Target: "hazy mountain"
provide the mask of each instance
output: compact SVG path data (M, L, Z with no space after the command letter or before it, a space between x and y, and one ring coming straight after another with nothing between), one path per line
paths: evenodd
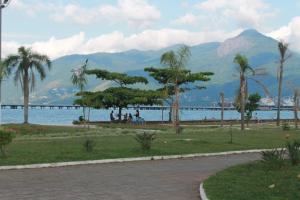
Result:
M208 88L205 90L191 92L182 95L184 104L198 105L203 104L209 104L213 101L217 101L219 92L224 91L227 98L233 98L238 85L238 78L235 64L232 62L237 52L246 55L249 59L250 63L253 68L264 68L268 73L268 75L260 78L269 88L274 96L276 92L277 79L276 81L278 62L279 56L277 48L277 41L260 33L255 30L246 30L237 36L229 39L221 43L218 42L202 44L191 47L192 56L187 68L195 72L204 71L210 71L216 73L211 81L204 84ZM99 53L87 55L72 55L62 57L53 61L53 67L46 80L42 83L38 83L36 92L31 96L31 103L65 104L69 104L73 102L73 94L77 91L70 82L71 70L74 68L78 68L85 59L89 59L89 68L98 68L121 72L126 72L132 75L136 75L149 76L142 70L146 67L153 66L161 67L159 62L161 54L169 50L176 50L181 45L176 45L171 47L155 51L141 51L135 50L119 53ZM300 74L300 55L292 52L292 56L285 66L285 79L286 87L284 95L290 95L291 91L288 86L292 84L300 83L297 78ZM4 84L4 103L22 103L22 96L20 88L14 87L12 80L7 80ZM88 88L91 90L99 90L107 88L111 83L97 80L93 77L90 77ZM262 90L254 83L250 85L250 91L259 91L264 95ZM152 79L150 83L147 87L152 88L158 86Z

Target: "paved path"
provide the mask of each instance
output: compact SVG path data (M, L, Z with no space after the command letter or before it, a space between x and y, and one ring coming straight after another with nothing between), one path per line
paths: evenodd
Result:
M238 155L177 160L151 161L109 164L91 165L57 168L0 171L0 199L3 200L199 200L198 191L199 183L210 175L218 171L230 166L254 160L259 159L259 154L244 154Z

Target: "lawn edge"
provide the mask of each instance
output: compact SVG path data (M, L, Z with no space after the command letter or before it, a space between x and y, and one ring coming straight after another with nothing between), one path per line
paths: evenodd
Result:
M203 200L209 200L206 194L204 187L204 183L202 182L199 187L199 191L200 199Z
M239 154L254 153L260 153L263 151L269 151L272 149L253 149L255 150L233 151L224 152L212 153L200 153L192 154L161 156L154 156L142 157L128 158L108 159L96 160L80 161L62 162L52 163L38 164L18 165L4 166L0 166L0 170L8 170L29 169L49 168L60 167L74 166L83 165L101 164L116 163L133 162L142 161L164 160L176 159L193 158L199 157L203 157L222 156Z

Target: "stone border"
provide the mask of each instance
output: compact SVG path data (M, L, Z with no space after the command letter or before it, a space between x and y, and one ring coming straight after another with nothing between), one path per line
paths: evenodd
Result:
M199 188L199 192L201 200L209 200L205 192L204 188L203 183L201 183Z
M270 151L270 149L256 149L256 150L234 151L223 152L215 153L206 153L190 154L182 155L160 156L143 157L131 158L110 159L96 160L84 161L62 162L55 163L37 164L26 165L4 166L0 166L0 170L8 170L27 169L36 169L45 168L62 167L73 166L84 165L99 164L118 163L129 162L144 161L163 160L176 159L193 158L200 157L221 156L251 153L259 153L263 151Z

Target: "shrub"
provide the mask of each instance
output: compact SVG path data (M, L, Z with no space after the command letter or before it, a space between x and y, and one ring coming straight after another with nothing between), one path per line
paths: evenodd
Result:
M294 141L292 142L288 142L286 146L287 149L289 154L289 158L293 166L294 165L298 165L300 162L300 142L298 141Z
M289 131L290 129L290 125L289 124L285 122L282 126L282 130L285 131Z
M96 142L92 139L86 139L83 144L84 148L86 151L86 152L90 152L89 153L94 151L94 147L96 146Z
M142 150L150 150L152 145L153 140L155 140L155 134L153 133L147 133L146 132L142 133L136 134L135 139L141 146Z
M10 144L12 141L14 137L13 132L5 130L0 130L0 149L2 156L4 156L5 158L6 154L6 146Z
M284 158L285 154L285 150L284 149L278 150L279 149L275 149L271 151L263 151L262 154L262 162L266 164L268 166L272 168L281 168L284 164L285 159Z

